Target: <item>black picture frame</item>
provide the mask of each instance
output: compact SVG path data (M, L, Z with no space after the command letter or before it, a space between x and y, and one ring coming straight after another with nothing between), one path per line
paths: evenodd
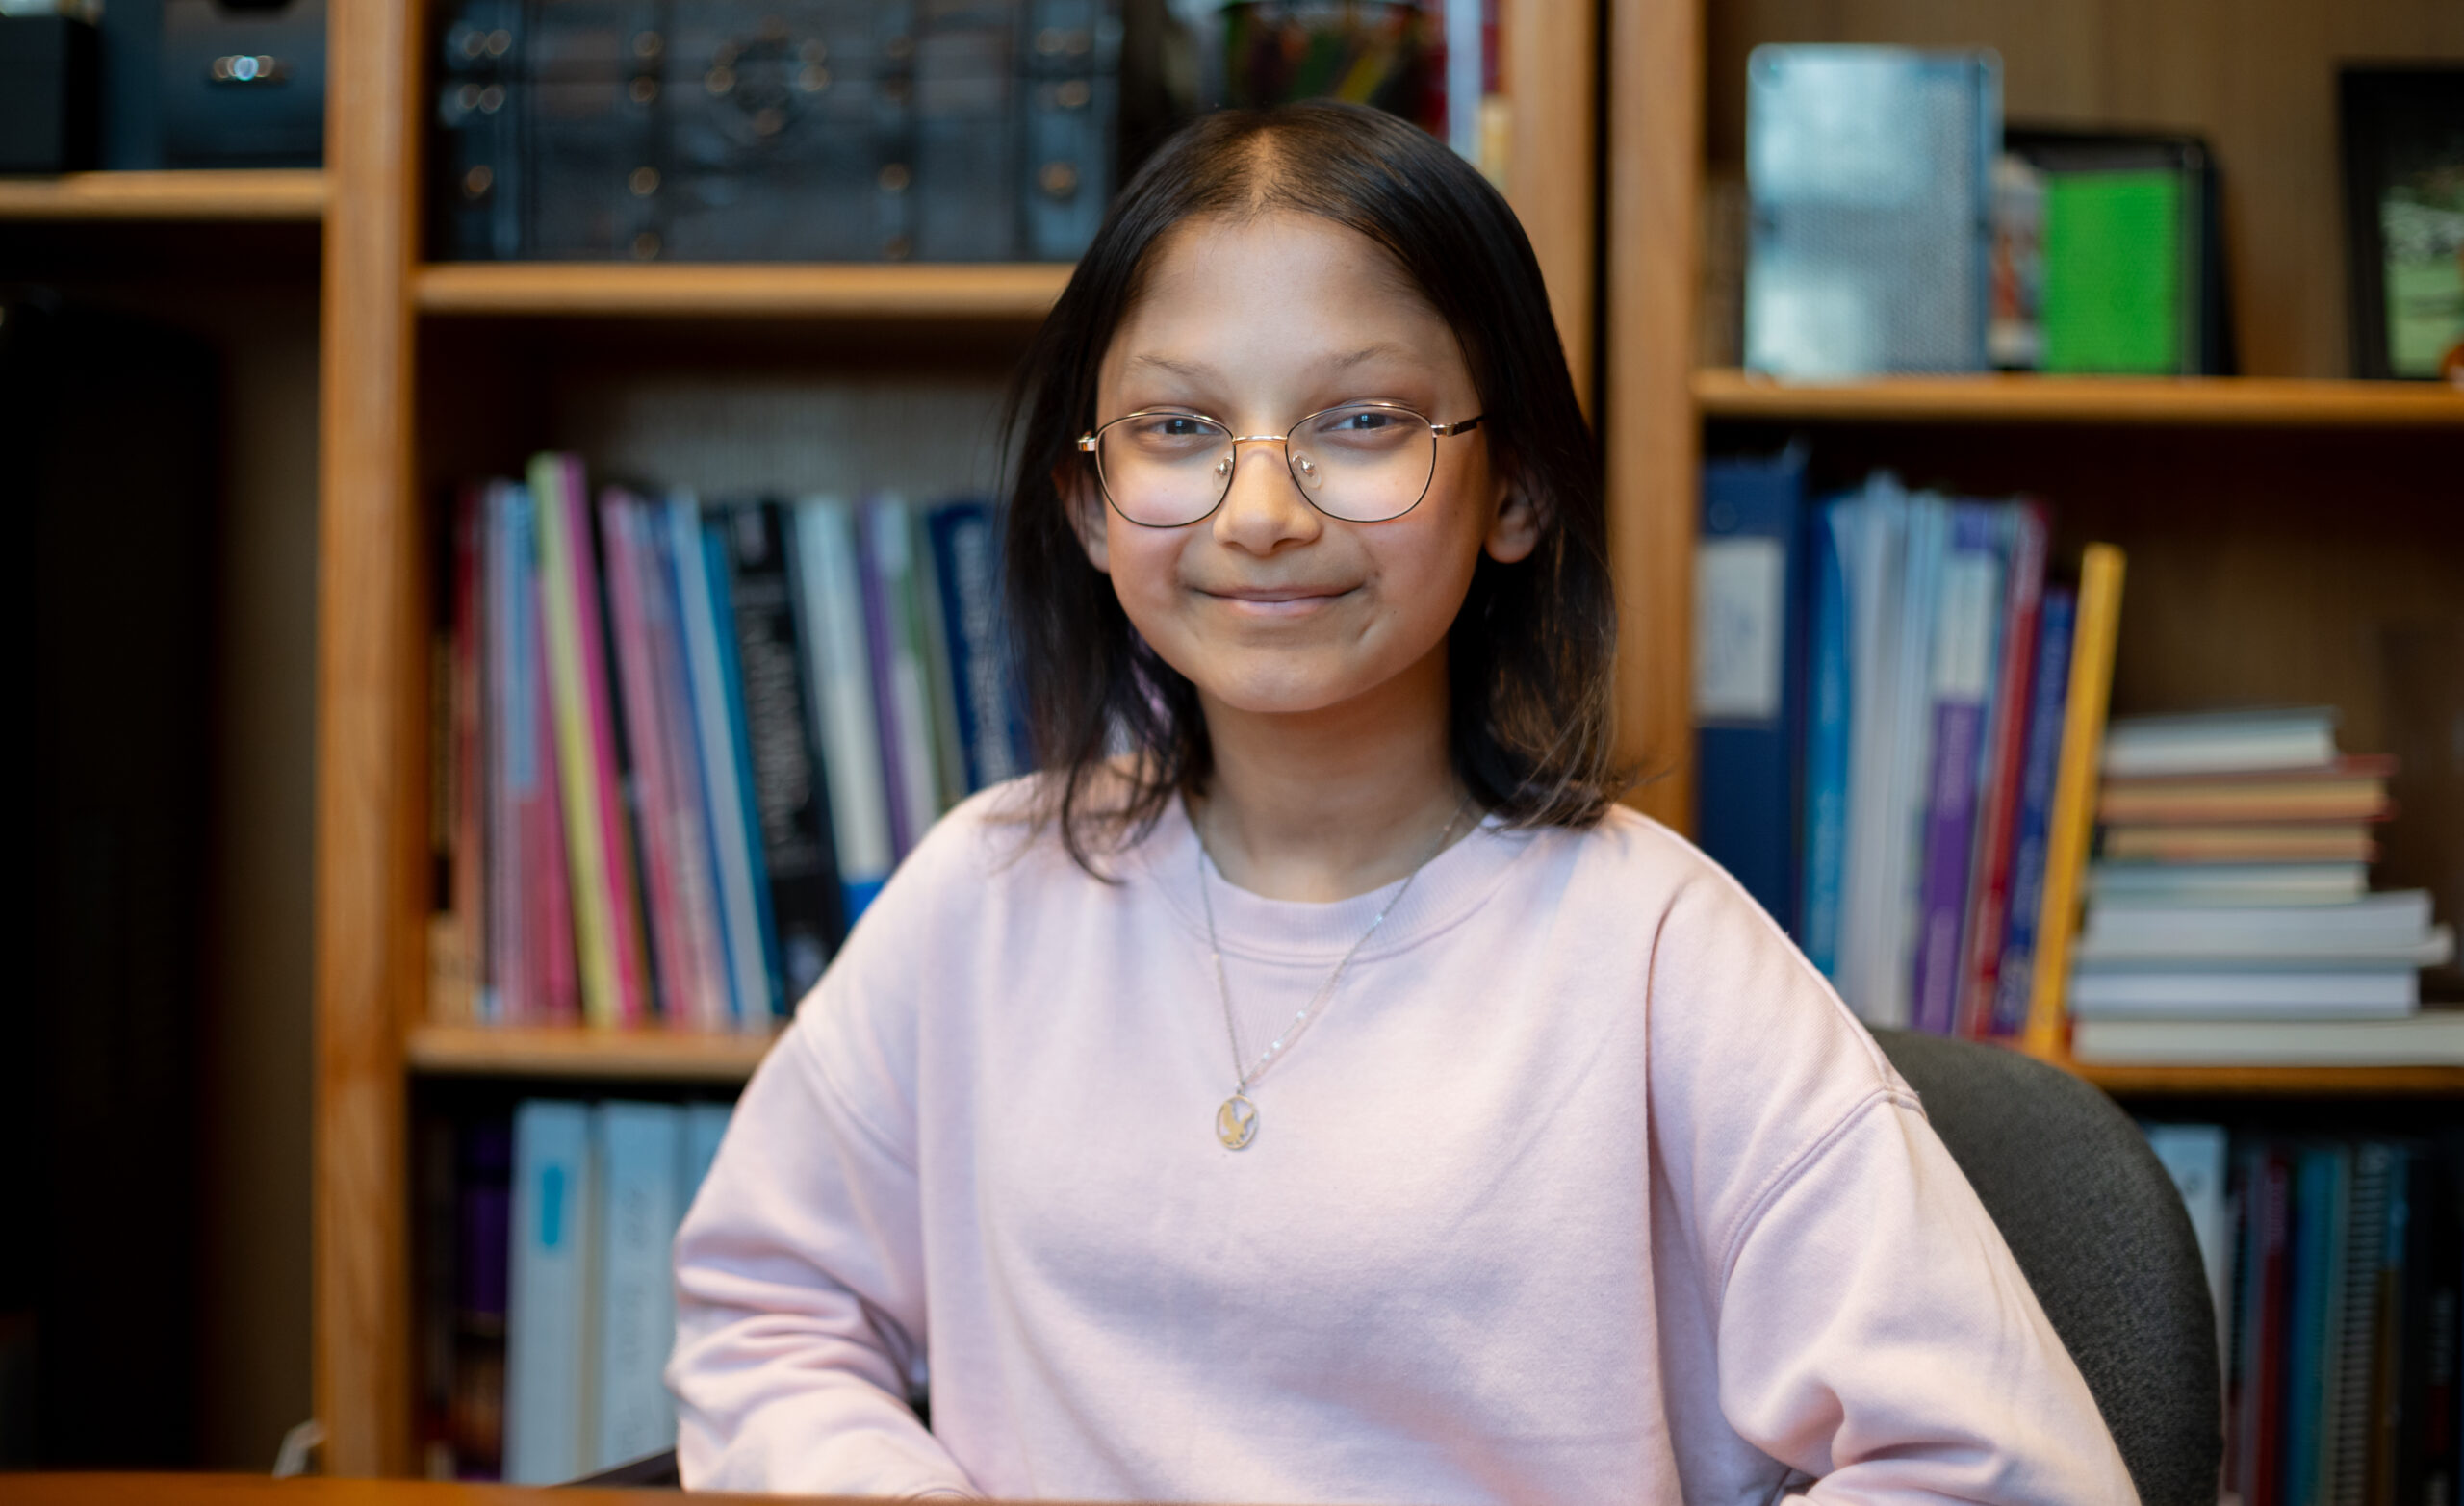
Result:
M2354 374L2363 378L2440 380L2439 372L2395 370L2390 345L2386 274L2389 251L2379 212L2387 190L2400 178L2432 168L2464 175L2464 62L2351 64L2339 69L2338 97L2351 359ZM2464 318L2458 318L2457 345L2448 352L2445 365L2452 374L2464 359Z

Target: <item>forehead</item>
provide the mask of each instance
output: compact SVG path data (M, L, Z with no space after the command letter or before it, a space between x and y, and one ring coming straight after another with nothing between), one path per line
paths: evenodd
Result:
M1455 333L1391 255L1360 232L1313 215L1276 211L1239 217L1185 220L1161 238L1148 260L1139 295L1116 329L1105 362L1108 375L1140 356L1227 358L1276 353L1285 361L1304 363L1325 352L1349 352L1371 345L1399 346L1424 361L1460 362Z

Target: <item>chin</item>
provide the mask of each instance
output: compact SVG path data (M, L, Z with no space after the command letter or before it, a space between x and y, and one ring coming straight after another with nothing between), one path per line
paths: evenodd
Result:
M1200 666L1200 673L1189 676L1206 696L1233 710L1257 715L1296 715L1321 711L1349 701L1373 689L1383 677L1357 666L1267 663Z

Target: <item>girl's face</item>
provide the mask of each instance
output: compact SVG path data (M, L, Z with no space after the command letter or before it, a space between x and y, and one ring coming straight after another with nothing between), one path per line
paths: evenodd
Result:
M1106 505L1091 466L1072 467L1062 487L1091 562L1110 576L1128 618L1164 660L1191 679L1210 703L1254 713L1310 713L1355 701L1439 655L1481 551L1506 563L1527 556L1537 540L1533 510L1491 466L1486 434L1480 430L1438 440L1435 471L1419 506L1392 521L1363 523L1328 518L1299 494L1279 444L1243 444L1222 504L1203 521L1174 529L1139 526ZM1444 425L1479 413L1479 399L1454 333L1383 251L1356 232L1310 215L1272 213L1245 219L1186 221L1155 250L1143 294L1118 328L1099 370L1098 421L1147 409L1183 410L1223 421L1235 435L1282 434L1304 416L1357 399L1400 403ZM1413 677L1444 692L1442 675Z

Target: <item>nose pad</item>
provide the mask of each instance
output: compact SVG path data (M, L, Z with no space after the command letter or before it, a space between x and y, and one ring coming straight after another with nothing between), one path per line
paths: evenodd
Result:
M1313 486L1322 485L1322 479L1316 463L1308 455L1302 454L1295 457L1294 464L1295 468L1306 482Z
M1219 460L1214 469L1214 473L1219 478L1228 477L1232 471L1234 462L1232 456L1226 455Z

